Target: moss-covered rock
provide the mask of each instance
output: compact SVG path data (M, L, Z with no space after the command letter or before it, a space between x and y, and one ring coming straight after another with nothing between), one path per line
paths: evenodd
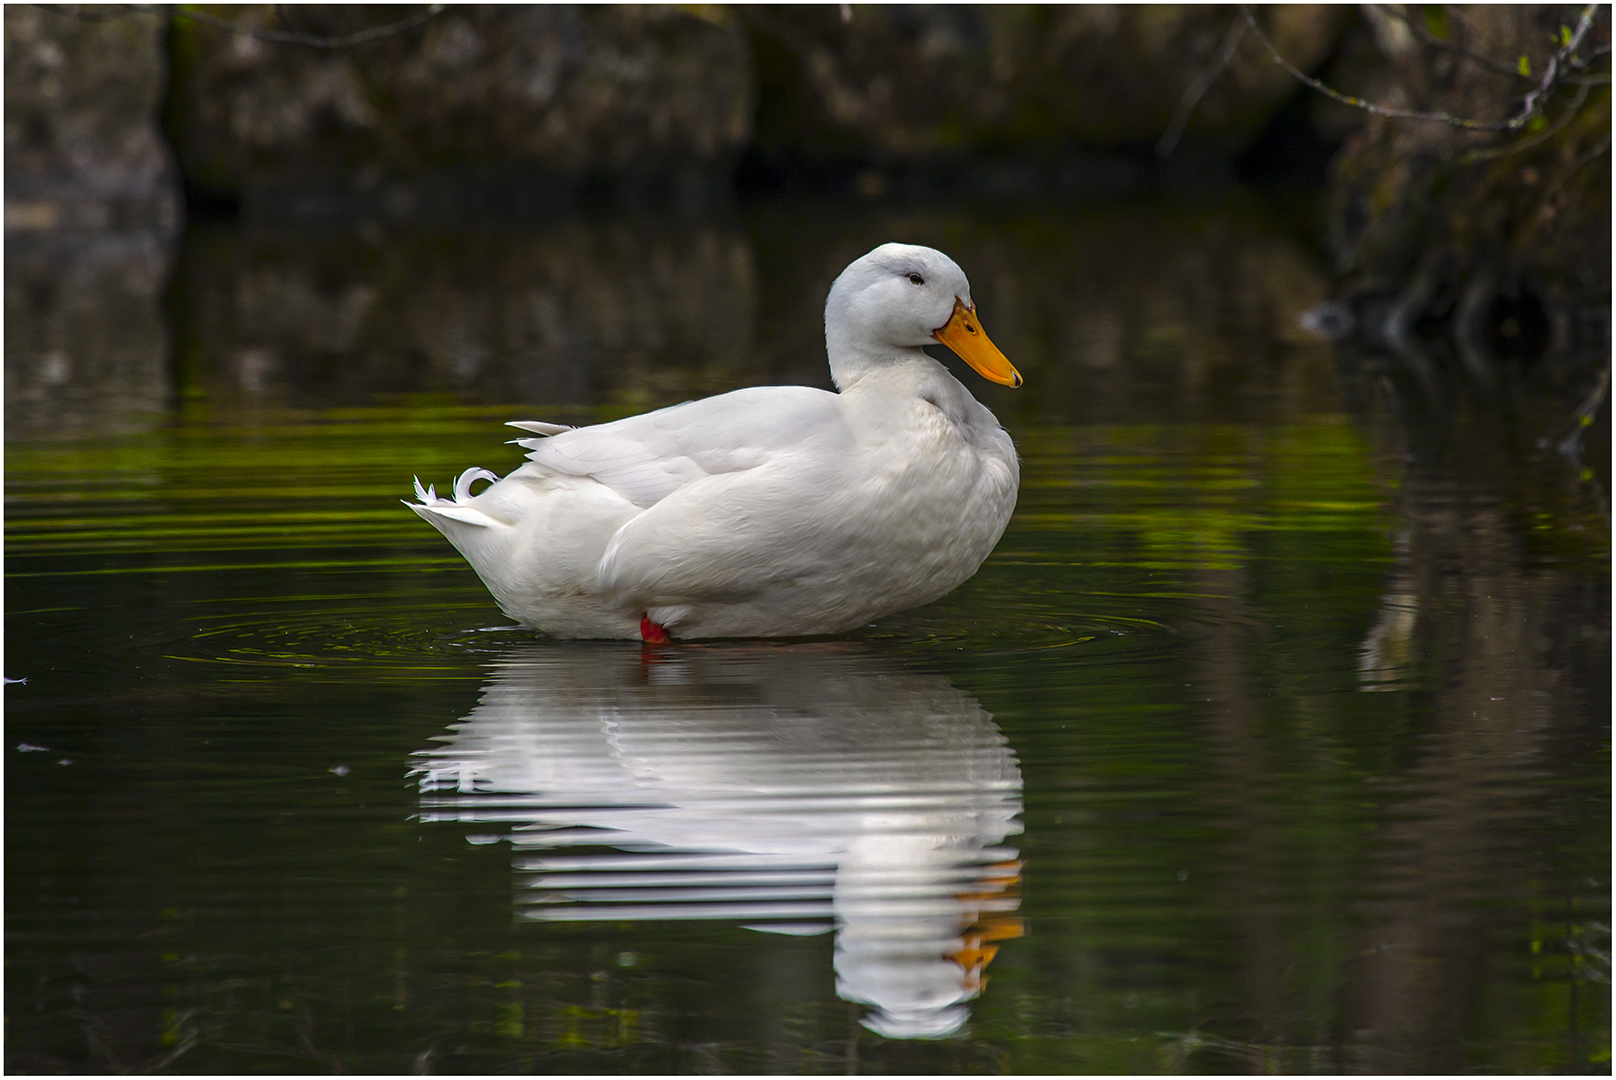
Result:
M423 25L348 48L328 49L259 40L188 20L176 20L173 38L175 73L168 121L188 183L204 191L245 198L249 209L302 216L323 206L342 212L356 205L386 216L407 216L451 192L462 198L508 198L510 190L570 189L589 178L667 177L695 191L712 175L726 175L751 131L752 95L750 63L744 33L727 9L709 6L452 6ZM420 9L350 5L284 9L255 5L197 9L244 26L333 36L397 22Z
M1392 335L1422 319L1445 322L1468 367L1483 377L1496 356L1564 353L1609 339L1611 90L1605 85L1564 85L1553 95L1544 115L1516 133L1466 131L1443 124L1373 116L1345 145L1331 168L1329 238L1340 267L1357 291L1394 293ZM1473 53L1524 66L1538 76L1506 74L1419 41L1404 22L1370 10L1376 40L1394 77L1395 105L1488 121L1514 116L1577 12L1562 6L1477 6L1448 7L1442 24L1429 28ZM1590 34L1590 43L1610 43L1609 8L1603 8Z
M160 301L171 264L170 247L184 220L178 173L157 119L166 81L163 18L150 14L126 14L112 6L82 5L77 15L26 5L5 6L5 423L9 437L55 437L71 433L128 431L159 423L169 403L169 340Z
M139 230L175 233L182 223L178 179L171 154L156 121L167 78L162 17L150 14L121 15L112 6L82 5L78 16L27 5L7 5L4 12L5 64L5 196L7 232Z
M1238 12L1229 8L1186 5L852 5L843 19L835 6L746 8L759 65L760 100L757 141L763 153L828 157L853 151L891 160L976 151L1057 152L1073 144L1114 148L1149 147L1163 135L1189 86L1214 61ZM1295 84L1248 38L1240 43L1226 69L1218 72L1194 111L1186 137L1230 156L1247 146L1282 102L1296 91ZM1313 68L1329 53L1346 18L1341 10L1316 4L1262 7L1258 17L1274 40L1303 68Z

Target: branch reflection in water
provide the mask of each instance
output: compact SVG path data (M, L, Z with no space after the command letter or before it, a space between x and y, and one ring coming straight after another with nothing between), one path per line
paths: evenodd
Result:
M472 842L491 842L488 825L508 825L517 879L516 906L525 918L541 921L724 920L762 931L804 935L835 931L834 963L840 997L872 1006L864 1026L888 1037L941 1037L961 1029L1000 941L1020 936L1018 853L1002 842L1020 831L1022 780L1014 753L986 710L940 676L904 670L863 649L842 643L647 649L568 643L527 646L496 661L479 705L433 747L414 756L424 820L473 824Z

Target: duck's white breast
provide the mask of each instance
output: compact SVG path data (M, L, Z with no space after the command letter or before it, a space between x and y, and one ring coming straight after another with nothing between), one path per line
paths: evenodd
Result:
M701 637L839 633L944 595L972 575L998 542L1014 508L1020 474L1014 448L996 420L941 368L919 372L920 392L905 379L857 385L835 398L846 434L810 440L750 471L710 478L666 500L622 529L603 563L602 582L629 605L640 603L677 637Z

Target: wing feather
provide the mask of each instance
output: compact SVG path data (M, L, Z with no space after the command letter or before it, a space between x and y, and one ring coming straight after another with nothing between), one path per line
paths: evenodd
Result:
M845 433L834 394L806 387L758 387L683 404L605 424L567 430L543 438L515 440L529 451L528 460L558 474L593 478L642 508L650 508L685 486L711 476L756 468L783 450L796 451L829 433ZM537 430L534 425L520 424L525 430Z
M505 425L547 436L551 436L576 429L572 426L539 421L510 421Z

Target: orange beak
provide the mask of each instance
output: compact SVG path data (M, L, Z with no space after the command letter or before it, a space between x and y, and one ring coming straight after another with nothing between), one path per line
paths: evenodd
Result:
M934 337L953 351L983 377L993 382L1017 388L1023 383L1020 374L981 329L973 307L968 307L957 297L954 309L949 321L932 333Z

